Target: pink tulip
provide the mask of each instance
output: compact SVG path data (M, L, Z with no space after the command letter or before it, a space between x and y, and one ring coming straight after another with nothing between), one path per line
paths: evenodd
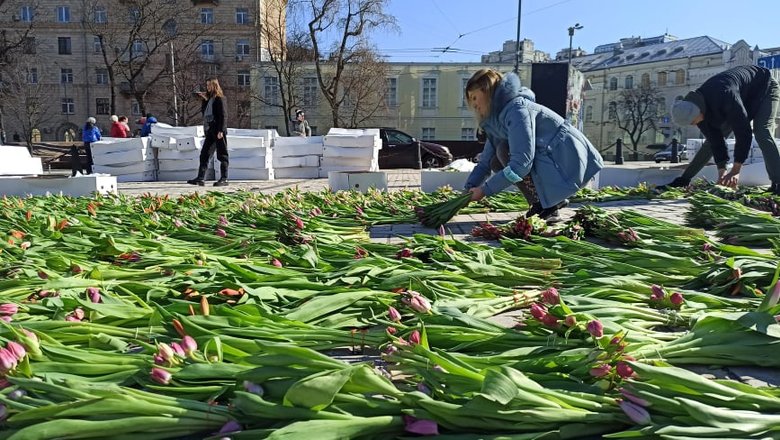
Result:
M237 432L241 431L241 426L238 422L234 420L231 420L226 423L223 426L219 431L218 433L221 434L228 433Z
M219 224L222 226L228 226L229 224L228 220L227 219L224 215L220 215L219 218Z
M244 380L243 384L244 390L250 393L262 396L264 395L264 390L262 386L253 382Z
M400 322L402 317L398 310L391 306L388 309L388 311L389 319L394 322Z
M778 280L775 284L772 291L771 295L768 301L768 305L769 307L773 307L778 304L779 301L780 303L780 280Z
M87 295L91 302L95 303L99 303L101 302L101 298L100 291L98 288L94 287L90 287L86 289Z
M670 295L670 302L675 306L680 306L684 303L684 299L682 294L678 292L675 292Z
M535 303L531 305L530 310L531 315L538 320L541 320L546 314L547 316L547 310L542 306L538 304Z
M275 258L272 261L272 265L278 268L284 267L281 261Z
M405 431L411 433L430 436L435 435L439 435L437 423L433 420L419 419L409 415L404 415L403 417L405 425Z
M65 320L69 322L78 322L82 321L78 318L72 315L67 315L69 316L66 316Z
M568 327L572 327L576 326L577 322L576 316L574 315L567 315L564 321L564 324Z
M20 244L20 248L23 250L26 250L30 248L32 242L26 241Z
M154 364L157 365L163 365L167 362L163 359L163 357L158 354L155 354L153 357Z
M191 336L187 335L182 338L181 346L186 355L190 355L197 350L198 346L196 341Z
M587 325L587 329L590 334L595 338L601 338L603 335L603 324L598 320L591 320Z
M295 216L294 219L296 226L297 229L302 230L305 228L305 225L301 218Z
M33 332L26 329L22 329L23 333L34 343L39 343L39 339L36 333Z
M180 344L176 342L170 343L170 347L176 355L183 358L187 356L184 350Z
M85 313L83 309L79 307L79 308L74 309L73 313L72 311L74 317L75 317L79 320L83 320L85 317Z
M409 336L409 341L412 345L416 345L420 344L421 340L421 336L419 331L418 330L414 330Z
M546 314L541 320L542 324L548 327L555 328L559 326L559 322L556 316L555 316L551 314Z
M608 364L602 364L597 366L590 369L589 373L591 376L598 377L603 377L609 374L611 370L611 366Z
M652 423L650 415L644 408L634 403L624 400L619 401L619 405L628 418L637 424L642 425L647 425Z
M550 305L558 305L560 302L560 297L558 292L556 288L552 287L543 292L542 297L544 302Z
M172 377L171 373L166 370L161 368L153 367L151 371L151 376L150 374L151 379L160 384L164 385L168 385L171 381Z
M386 332L391 335L395 335L397 333L397 329L394 327L390 326L386 328Z
M6 348L0 348L0 372L6 372L14 369L17 365L18 361L16 357L13 352Z
M438 233L441 238L445 238L446 236L446 232L444 226L445 225L440 225L440 226L438 229Z
M620 391L623 397L636 404L643 407L648 407L651 405L650 402L635 395L631 392L624 388L621 388Z
M417 292L411 290L406 292L405 296L402 298L402 302L414 310L420 313L429 313L431 309L431 304L427 299Z
M6 349L7 349L15 356L18 361L22 361L26 355L26 351L24 347L17 342L13 341L9 341L6 345Z
M183 226L183 222L182 222L177 218L173 220L173 223L175 227L179 228Z
M665 297L665 293L662 287L655 284L654 283L651 287L651 295L650 300L653 301L662 301Z
M220 228L216 228L215 232L215 236L216 235L222 238L226 238L227 236L227 235L226 231Z
M623 362L618 362L616 366L616 370L619 376L623 378L628 378L633 376L634 372L632 368L627 364Z
M0 304L0 315L8 315L8 316L16 314L18 311L18 307L16 304L12 303L3 303L5 304Z
M175 356L175 352L171 346L165 343L158 343L158 354L166 363L170 363L174 360Z

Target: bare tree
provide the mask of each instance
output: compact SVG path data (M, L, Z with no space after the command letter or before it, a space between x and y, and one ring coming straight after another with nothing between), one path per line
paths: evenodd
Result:
M643 134L651 130L656 129L657 111L657 106L660 96L658 89L651 86L644 85L638 88L622 90L615 105L615 116L618 127L628 135L631 142L635 161L638 158L638 146Z
M7 97L3 95L5 89L12 91L13 87L5 87L6 77L14 76L18 70L18 64L23 55L35 52L35 41L32 35L35 21L33 19L39 10L38 1L34 0L24 5L24 10L18 8L18 3L0 1L0 103ZM5 132L3 105L0 104L0 135ZM27 16L20 16L21 12ZM11 77L10 82L15 82Z
M340 119L340 109L344 102L345 94L343 88L344 72L349 64L358 61L361 54L368 50L367 38L372 31L384 28L396 28L395 18L384 11L389 0L303 0L311 15L308 25L309 35L314 51L317 55L315 62L319 86L330 108L333 127L338 126ZM330 53L324 57L326 47ZM330 35L335 37L329 41Z
M386 104L388 67L386 63L373 51L367 50L356 51L353 55L352 60L345 70L343 79L344 111L339 114L339 127L354 128L363 126L373 120L374 116L379 116L388 109Z
M14 63L13 67L5 70L4 77L0 91L1 98L0 103L0 112L5 113L10 122L22 131L22 137L32 154L33 131L55 117L51 104L54 100L51 86L43 83L39 78L38 63L33 60L19 61Z
M210 30L210 24L196 27L190 25L196 21L197 10L191 1L184 0L162 1L154 0L127 0L122 2L127 14L124 19L103 20L100 11L105 11L105 3L101 0L88 0L85 4L85 15L89 18L84 22L90 32L98 38L102 58L106 67L111 91L111 113L116 113L116 91L132 96L137 101L142 114L146 112L146 98L156 83L170 80L170 53L178 50L183 53L192 53L199 37Z

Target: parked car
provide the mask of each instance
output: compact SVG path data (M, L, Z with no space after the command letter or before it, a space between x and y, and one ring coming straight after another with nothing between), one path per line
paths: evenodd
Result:
M664 150L659 152L654 155L654 159L657 164L663 161L670 161L672 153L672 147L670 146ZM687 154L687 150L684 144L678 144L678 154L680 160L688 160Z
M422 168L439 168L450 164L454 158L447 147L434 143L421 141L397 129L381 128L380 133L382 141L382 148L379 152L379 169L408 168L418 168L418 144L419 151L422 156Z

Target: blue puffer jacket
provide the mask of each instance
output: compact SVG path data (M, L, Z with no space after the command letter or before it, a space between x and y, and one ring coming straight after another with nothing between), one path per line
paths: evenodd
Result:
M140 132L140 136L142 137L146 137L150 135L152 130L152 126L158 122L156 118L153 116L146 118L146 122L145 123L142 127Z
M87 123L83 128L82 137L83 142L88 143L92 143L97 141L101 139L101 133L99 128L91 123Z
M584 135L553 111L535 102L535 96L531 90L521 87L519 77L511 73L504 76L492 95L490 115L480 124L488 138L478 164L467 180L466 189L484 184L482 188L486 196L493 195L530 174L533 180L542 206L546 208L556 205L585 185L604 166L600 154ZM508 142L510 156L508 166L485 181L491 170L490 163L495 155L495 147L501 142Z

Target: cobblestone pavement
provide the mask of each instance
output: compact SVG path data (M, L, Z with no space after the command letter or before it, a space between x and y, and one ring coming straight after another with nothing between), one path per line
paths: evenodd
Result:
M127 195L140 195L148 192L174 196L196 192L217 191L224 192L251 191L274 194L292 188L297 188L302 191L320 191L328 189L328 179L278 179L273 181L231 181L231 186L215 188L211 186L197 187L181 182L139 182L119 184L119 193ZM690 205L686 200L626 200L622 201L595 203L600 207L609 210L631 209L646 215L680 225L684 224L684 214ZM780 370L756 367L720 367L692 366L688 368L709 378L727 378L734 379L756 386L780 386ZM506 213L456 215L446 226L447 230L458 239L471 240L470 232L473 227L488 220L495 223L507 222L516 218L522 212L510 212ZM438 231L418 224L375 225L370 231L371 241L387 243L403 243L405 238L417 233L438 235ZM420 172L415 170L387 170L388 190L420 189ZM498 323L508 326L513 326L518 312L514 311L492 318ZM571 218L576 210L582 204L573 204L560 212L564 220Z

